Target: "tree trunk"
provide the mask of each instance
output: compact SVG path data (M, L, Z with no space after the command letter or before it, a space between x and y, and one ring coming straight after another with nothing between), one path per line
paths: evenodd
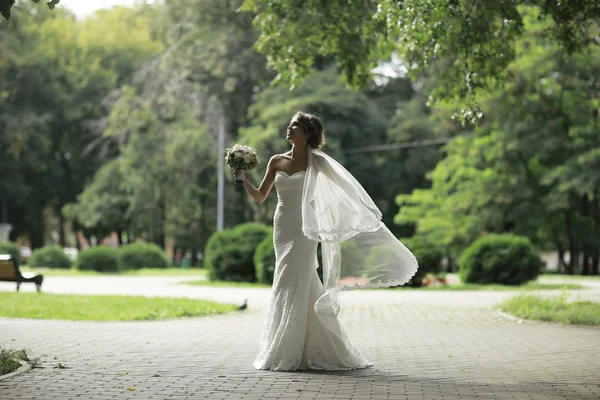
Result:
M589 251L590 250L586 248L583 252L583 257L581 269L581 275L589 275L589 267L591 263L591 255Z
M33 250L44 246L44 226L45 228L43 213L41 205L39 208L30 210L33 218L32 219L31 224L29 224L28 235L31 245L31 249Z
M591 268L590 275L599 275L600 248L600 200L599 198L600 194L600 190L594 194L594 200L592 204L592 216L594 220L595 234L592 238L592 257Z
M60 207L57 211L57 212L59 216L59 238L60 246L64 248L66 245L65 224L65 219L62 213Z
M558 259L557 268L558 272L562 274L563 273L565 272L565 262L564 257L565 253L562 247L558 247Z
M566 273L572 276L578 265L578 259L579 257L572 226L572 218L571 211L566 212L566 226L569 245L570 259L569 263L566 266Z
M197 249L196 247L192 247L191 250L191 265L192 267L196 267L198 263L197 253Z

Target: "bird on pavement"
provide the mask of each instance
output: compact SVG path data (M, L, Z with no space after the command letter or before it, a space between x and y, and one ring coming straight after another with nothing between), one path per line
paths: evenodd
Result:
M247 309L248 305L247 303L248 299L247 298L243 301L245 302L239 306L238 306L237 310L241 311Z

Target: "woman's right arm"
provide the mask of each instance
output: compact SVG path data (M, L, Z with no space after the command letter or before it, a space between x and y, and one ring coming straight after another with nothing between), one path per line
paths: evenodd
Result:
M259 203L263 203L267 197L272 187L275 178L276 168L277 156L273 156L269 161L264 177L259 188L255 187L248 181L246 171L244 177L244 181L243 185L247 192L253 199Z

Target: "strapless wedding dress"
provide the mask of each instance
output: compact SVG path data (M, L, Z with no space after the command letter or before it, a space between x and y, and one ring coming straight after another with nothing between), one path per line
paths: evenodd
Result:
M278 202L274 216L274 242L276 261L271 298L262 333L259 353L252 366L258 369L284 371L292 371L301 369L324 370L342 370L362 368L372 365L350 341L335 316L316 314L313 307L316 301L325 291L317 273L317 242L306 238L302 231L301 204L305 170L289 176L284 172L278 170L275 180Z

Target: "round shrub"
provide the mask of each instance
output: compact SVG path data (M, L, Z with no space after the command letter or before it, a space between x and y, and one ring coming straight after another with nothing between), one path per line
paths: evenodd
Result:
M75 268L79 270L91 270L101 272L116 272L120 271L119 252L116 248L105 246L95 246L79 252L78 256L75 263Z
M136 243L125 245L119 249L119 257L121 268L125 270L127 269L156 268L167 268L169 263L166 253L156 244Z
M210 272L210 279L215 280L242 282L255 282L256 278L254 262L249 255L253 253L254 248L245 244L230 244L225 246L213 256L214 267Z
M265 238L272 235L272 229L263 224L253 223L247 223L230 230L224 230L216 233L210 238L205 250L205 256L204 265L209 271L209 279L214 280L245 281L252 282L256 282L256 268L254 264L254 254L256 249Z
M422 236L413 236L415 237L401 240L405 245L413 254L417 260L418 264L418 270L409 283L413 287L418 287L422 286L422 279L428 274L435 274L441 272L441 262L444 256L443 250L441 247L431 243Z
M216 232L210 237L206 245L204 253L203 267L207 269L210 272L213 268L213 257L217 251L225 246L236 242L236 235L232 229L224 229L224 230Z
M11 255L13 259L17 260L18 265L22 265L22 259L21 255L20 250L16 243L12 242L9 242L5 243L0 243L0 254L9 254Z
M58 246L47 246L45 247L34 250L28 261L28 265L32 267L57 268L58 269L70 269L72 266L72 261L64 252L62 248Z
M540 257L528 238L524 237L506 234L488 234L478 239L461 254L459 261L459 271L462 282L471 283L487 284L496 283L508 285L519 285L536 278L540 274L542 263Z
M254 262L256 270L256 277L258 282L268 284L272 284L274 275L275 265L275 254L273 242L273 238L268 236L259 244L259 245L256 249L254 256Z

